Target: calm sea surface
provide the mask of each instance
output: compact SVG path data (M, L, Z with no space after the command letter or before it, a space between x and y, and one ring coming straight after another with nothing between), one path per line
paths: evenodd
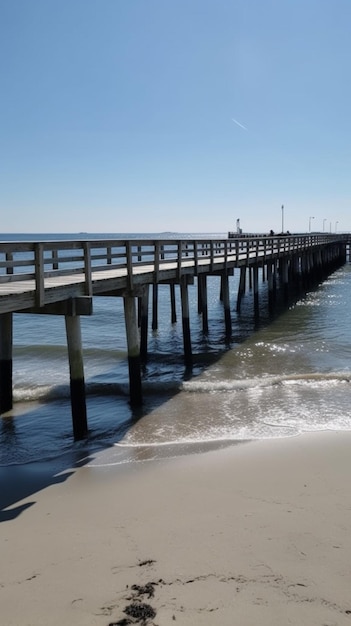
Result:
M204 337L200 317L197 312L197 286L190 287L191 322L194 365L191 373L184 368L179 293L177 303L178 322L171 325L169 290L168 286L159 286L159 329L149 332L149 360L143 372L144 408L139 412L132 412L128 400L128 366L122 298L94 298L94 316L82 319L89 434L85 442L73 443L69 394L69 378L64 318L18 314L14 315L14 410L0 418L0 466L23 464L67 456L95 465L109 465L156 458L226 445L244 440L292 436L308 431L351 430L350 390L351 370L351 266L347 264L299 301L273 320L268 320L265 303L266 285L262 290L261 299L263 314L260 326L254 327L252 293L244 297L241 315L236 314L237 275L230 279L233 327L232 339L229 344L225 342L223 309L219 299L219 278L213 277L208 280L209 333ZM2 235L0 239L49 239L154 237L150 235L113 234L99 235L55 235L36 236ZM166 234L156 236L182 238L205 235ZM224 233L206 236L216 238L226 237Z

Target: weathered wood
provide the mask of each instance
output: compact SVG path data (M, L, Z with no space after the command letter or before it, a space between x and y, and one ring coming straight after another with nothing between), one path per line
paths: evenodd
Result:
M43 306L45 299L44 276L44 270L43 247L43 243L39 243L35 245L35 273L36 293L35 302L36 306Z
M208 324L208 308L207 285L207 276L204 274L200 274L198 277L198 310L202 316L202 329L204 334L207 334L209 329Z
M13 405L13 384L12 380L13 366L12 356L13 336L13 317L12 313L0 314L0 415L12 409Z
M137 314L136 310L135 297L131 295L123 297L124 306L126 333L127 338L128 356L129 380L130 402L132 407L137 407L142 405L141 366L139 338L137 323Z
M241 304L242 298L245 292L246 284L246 266L242 266L240 269L240 275L238 291L237 298L237 304L236 308L237 312L240 312L241 308Z
M222 288L222 297L224 310L225 326L225 332L227 339L231 337L232 329L232 323L230 309L229 285L228 274L225 272L222 276L221 282Z
M251 292L253 285L253 275L252 270L253 270L252 266L249 266L248 270L249 284L249 289Z
M147 360L148 336L148 322L149 300L149 285L146 285L140 298L140 348L140 352L141 360L144 364Z
M190 325L189 307L188 288L186 277L182 277L180 284L181 297L182 315L183 342L184 350L184 361L187 367L191 367L193 363L191 340Z
M154 282L153 286L152 301L152 330L154 331L158 329L158 284Z
M70 378L71 404L74 440L80 440L86 437L88 429L87 424L87 416L85 392L84 370L80 320L80 316L74 316L66 315L65 320L67 341L69 362Z
M42 315L67 315L72 316L76 315L91 316L93 313L93 301L92 297L86 296L81 296L83 297L71 298L63 301L50 303L40 307L31 307L27 309L16 311L19 313Z
M288 301L289 293L289 280L288 263L288 259L282 259L281 262L281 277L283 289L284 297L285 301Z
M91 296L93 292L92 287L92 274L91 253L90 242L84 242L84 263L85 285L85 295Z
M170 284L170 292L171 312L171 322L172 324L176 323L177 319L176 308L175 286L173 282L171 283Z
M273 270L274 266L272 262L267 263L267 271L268 293L268 303L269 313L271 314L273 313L275 297L274 282L274 277Z
M259 316L259 295L258 274L258 266L256 265L252 268L253 272L253 281L254 301L254 313L256 320Z

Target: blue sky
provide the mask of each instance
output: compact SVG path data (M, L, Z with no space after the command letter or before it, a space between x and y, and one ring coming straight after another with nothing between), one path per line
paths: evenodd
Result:
M1 232L226 232L233 229L239 217L243 231L280 231L284 204L284 228L294 232L314 230L351 230L351 120L350 116L351 0L0 0L0 47L1 81L0 116L0 188Z

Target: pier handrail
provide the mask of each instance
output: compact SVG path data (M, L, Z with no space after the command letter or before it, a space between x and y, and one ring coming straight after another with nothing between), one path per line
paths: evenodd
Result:
M71 281L84 282L86 295L91 295L93 278L97 277L98 273L117 271L120 276L126 276L129 289L133 288L133 276L139 273L153 272L153 281L158 282L161 271L175 266L179 279L183 272L192 268L193 274L197 274L201 265L207 265L213 272L217 263L222 262L225 266L256 262L311 249L336 242L349 242L350 235L336 234L299 234L281 236L261 235L250 237L215 239L202 238L196 239L162 239L94 240L15 242L0 242L0 285L22 281L33 282L38 307L43 304L46 281L54 277L65 277Z

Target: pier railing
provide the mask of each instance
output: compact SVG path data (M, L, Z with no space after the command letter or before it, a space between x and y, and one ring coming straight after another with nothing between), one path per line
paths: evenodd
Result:
M314 248L324 244L345 239L342 235L313 234L309 235L275 236L260 236L252 238L211 239L135 240L50 241L46 242L0 242L0 285L24 281L34 281L35 289L40 293L44 288L46 279L57 277L71 277L71 282L76 276L77 282L85 281L87 285L91 284L93 273L117 271L120 276L141 273L151 269L157 278L161 270L176 266L180 276L183 269L193 267L196 275L199 265L215 266L219 261L231 264L253 263L260 259L264 260Z

